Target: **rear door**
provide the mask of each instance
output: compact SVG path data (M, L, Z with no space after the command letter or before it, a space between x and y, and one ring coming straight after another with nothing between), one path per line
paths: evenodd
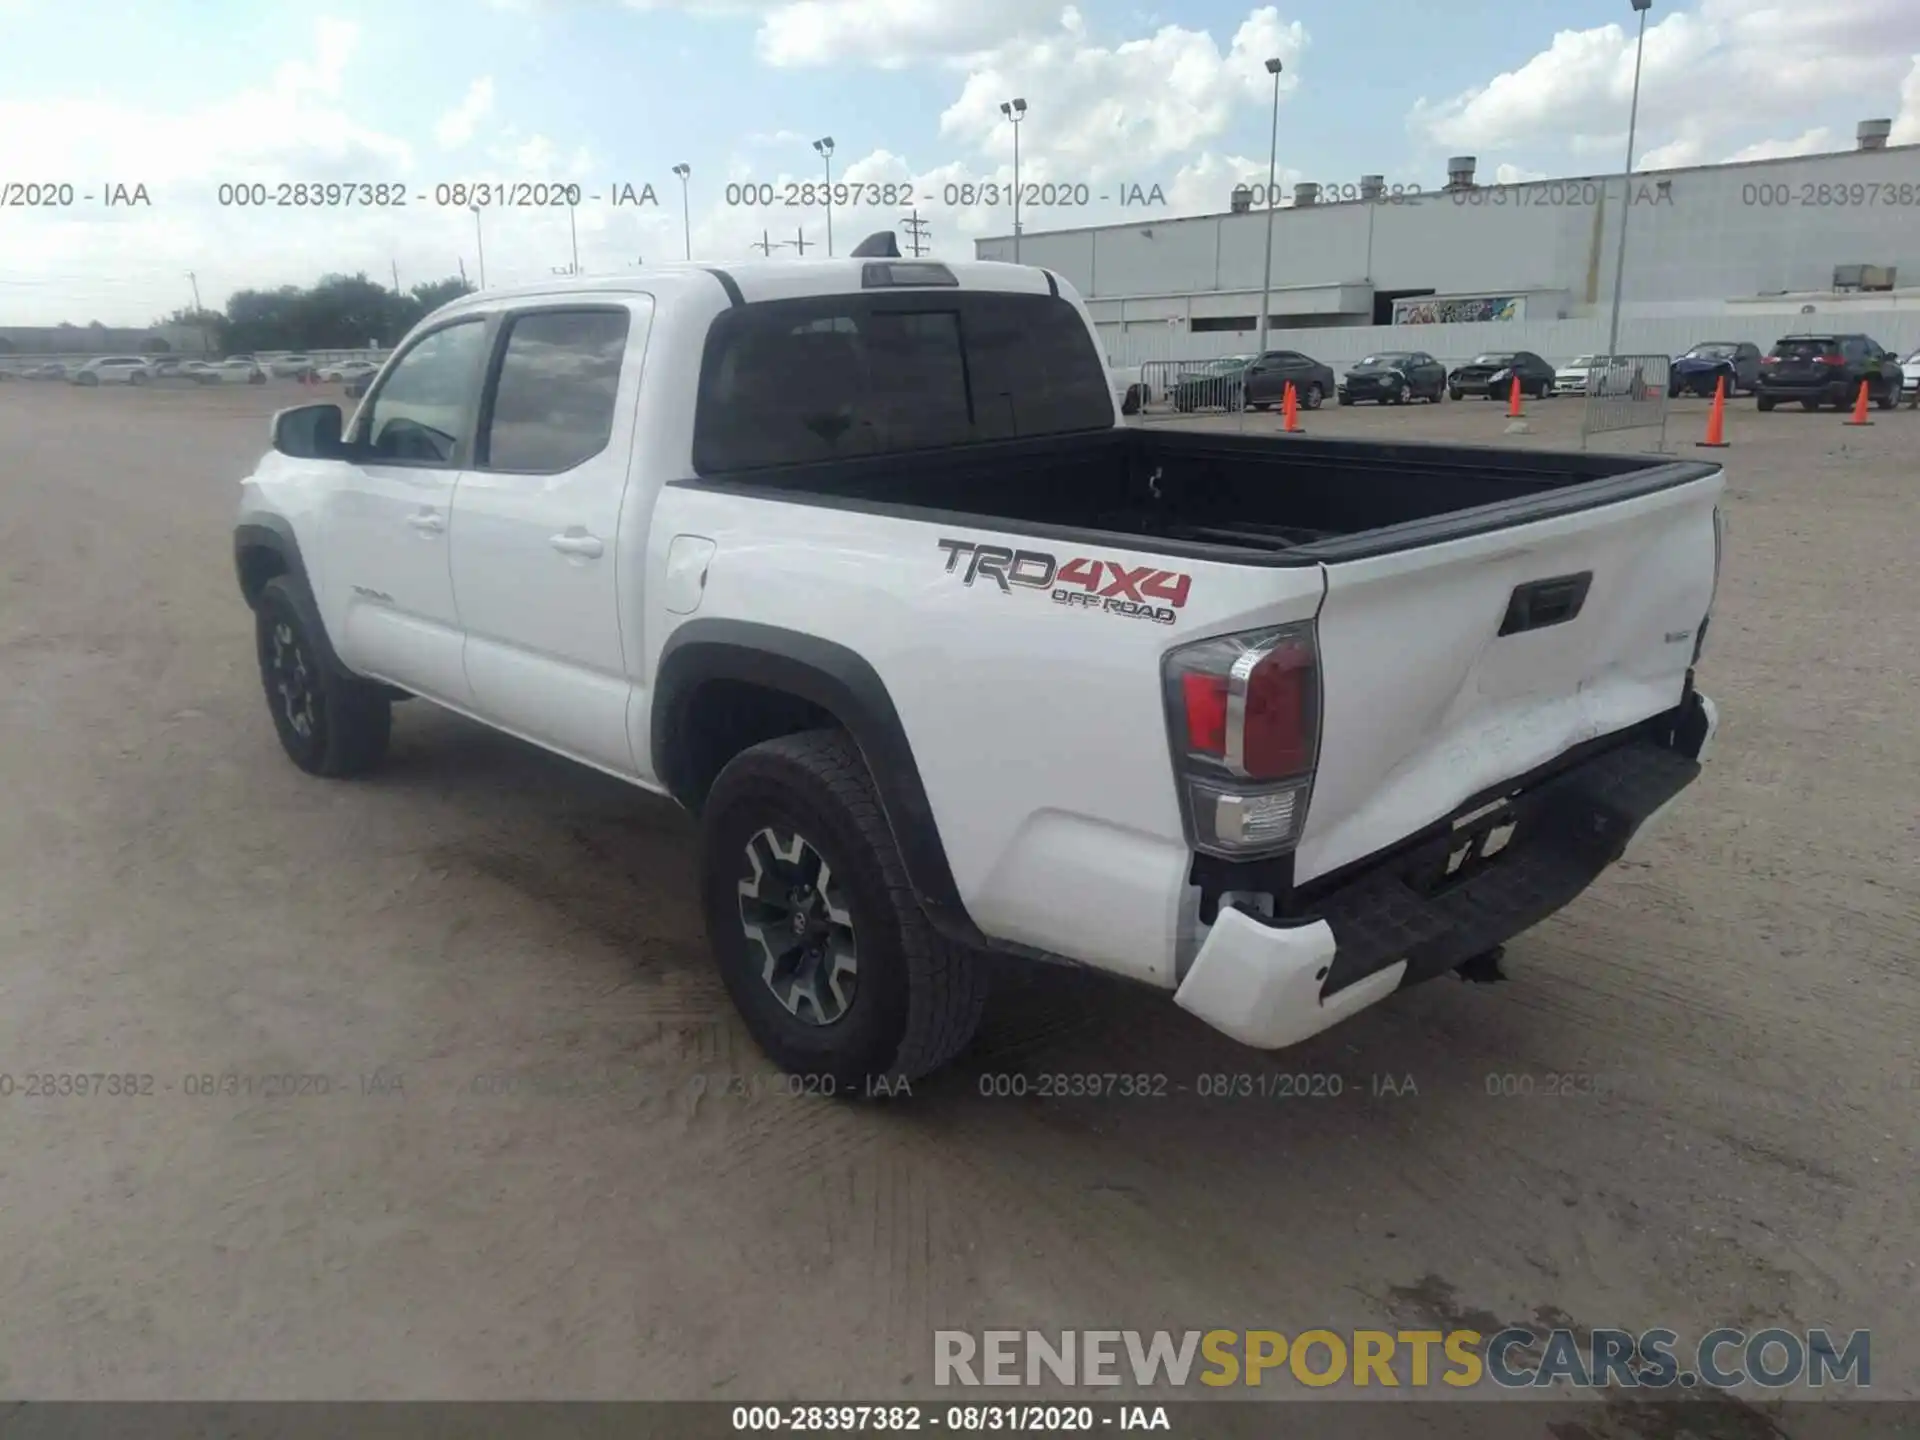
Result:
M629 694L617 580L623 574L616 544L632 449L640 373L654 305L650 297L622 294L510 311L503 316L488 369L472 463L463 475L454 508L452 544L453 587L465 640L465 669L476 712L498 726L621 774L635 773L626 717ZM627 569L624 579L638 581L638 568Z
M1791 387L1811 387L1825 383L1835 374L1826 357L1840 353L1838 343L1830 338L1796 338L1781 340L1776 347L1777 363L1772 369L1774 379Z
M1455 813L1468 799L1550 762L1580 743L1619 731L1679 704L1694 653L1696 633L1711 603L1716 567L1715 503L1723 485L1717 472L1598 508L1511 528L1327 566L1328 588L1318 623L1323 689L1322 749L1296 860L1296 878L1304 881L1377 851Z

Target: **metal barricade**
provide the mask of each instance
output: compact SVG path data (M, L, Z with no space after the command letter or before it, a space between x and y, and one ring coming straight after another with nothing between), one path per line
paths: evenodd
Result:
M1233 413L1242 411L1244 360L1229 364L1217 361L1148 361L1140 367L1140 404L1137 414L1143 419L1167 418L1190 414Z
M1659 448L1664 449L1668 407L1671 359L1664 354L1597 356L1587 378L1581 433L1583 449L1591 435L1643 429L1659 429Z

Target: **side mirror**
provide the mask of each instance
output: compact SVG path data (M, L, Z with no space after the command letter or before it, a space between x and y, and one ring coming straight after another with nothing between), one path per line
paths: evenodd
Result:
M316 404L281 410L274 417L272 427L272 446L275 451L293 458L340 458L345 452L343 441L343 415L339 406L332 404Z

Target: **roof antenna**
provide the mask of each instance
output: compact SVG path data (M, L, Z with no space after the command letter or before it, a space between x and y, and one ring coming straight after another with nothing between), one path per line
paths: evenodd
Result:
M854 258L898 258L901 254L894 231L887 230L874 233L861 242L852 252Z

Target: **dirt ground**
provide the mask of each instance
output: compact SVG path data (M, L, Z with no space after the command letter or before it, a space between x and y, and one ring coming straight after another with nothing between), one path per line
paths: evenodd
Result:
M267 444L267 414L299 390L129 391L0 385L0 735L0 1091L0 1394L24 1397L363 1397L954 1398L931 1384L935 1328L1309 1328L1540 1325L1871 1329L1874 1394L1920 1398L1915 1172L1920 856L1919 566L1920 412L1849 430L1838 415L1734 407L1730 450L1696 451L1705 404L1677 404L1669 443L1727 466L1731 545L1701 680L1724 714L1717 755L1651 852L1509 947L1505 986L1433 982L1278 1057L1243 1050L1154 995L1064 971L1010 976L966 1061L890 1106L788 1096L738 1028L706 956L694 897L690 824L671 806L418 703L399 707L392 765L366 783L319 783L284 761L265 713L229 551L236 482ZM1509 437L1496 404L1311 412L1309 432L1565 445L1578 433L1572 401L1531 405L1532 435ZM1112 1071L1169 1077L1157 1099L995 1098L995 1077ZM1203 1075L1322 1075L1320 1098L1215 1099ZM152 1075L150 1095L28 1096L29 1076Z

